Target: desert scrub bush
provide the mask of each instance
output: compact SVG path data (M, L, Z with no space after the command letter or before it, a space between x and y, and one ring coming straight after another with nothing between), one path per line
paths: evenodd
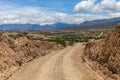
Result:
M28 34L28 32L23 32L22 34L25 36L29 35Z
M43 38L39 38L27 37L28 39L33 41L34 40L43 40Z
M23 33L18 33L16 34L10 34L9 36L14 39L15 39L25 36Z
M3 32L1 30L0 32L0 36L2 36Z
M72 46L74 43L74 41L70 40L69 42L69 46L70 44Z
M66 47L66 43L65 40L64 40L60 38L56 37L57 38L51 39L46 40L50 42L56 42L54 43L60 44L65 47Z

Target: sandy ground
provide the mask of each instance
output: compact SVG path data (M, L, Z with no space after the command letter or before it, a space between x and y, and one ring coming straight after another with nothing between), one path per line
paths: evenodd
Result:
M27 64L22 67L21 68L18 72L14 73L8 80L104 80L98 73L91 70L91 68L84 63L82 61L81 56L83 53L84 46L80 43L77 44L72 47L70 46L65 48L65 49L54 52L38 59L36 59L31 62Z

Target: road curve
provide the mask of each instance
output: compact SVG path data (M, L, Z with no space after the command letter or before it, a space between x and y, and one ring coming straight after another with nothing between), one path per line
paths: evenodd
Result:
M18 72L14 73L8 80L102 80L104 79L95 72L90 69L86 64L82 62L80 58L81 58L81 54L83 53L84 46L80 43L77 44L72 47L70 46L65 48L65 49L58 51L52 53L38 59L34 60L31 62L27 64L22 67L21 68Z

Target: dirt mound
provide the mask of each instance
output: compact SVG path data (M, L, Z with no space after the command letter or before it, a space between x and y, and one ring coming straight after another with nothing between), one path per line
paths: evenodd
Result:
M109 73L116 74L120 76L120 24L118 24L113 32L112 32L104 39L96 41L90 42L87 43L85 48L85 52L84 56L88 57L90 60L95 61L101 65L99 66L103 65L101 66L109 70Z
M21 65L30 61L41 56L43 56L49 53L53 50L57 50L63 48L63 47L59 45L54 43L50 43L45 41L33 41L29 40L25 37L22 37L14 39L9 36L10 35L4 34L1 36L0 37L0 80L3 80L10 76L15 71L20 67L18 66L22 66Z

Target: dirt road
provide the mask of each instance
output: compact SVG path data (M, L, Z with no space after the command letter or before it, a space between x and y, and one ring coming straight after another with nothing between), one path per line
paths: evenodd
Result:
M81 55L83 52L84 46L80 43L77 44L72 47L66 47L65 49L55 52L54 52L43 57L35 60L31 62L30 63L25 65L16 73L11 76L8 80L103 80L101 76L100 76L95 72L90 69L86 64L82 62Z

